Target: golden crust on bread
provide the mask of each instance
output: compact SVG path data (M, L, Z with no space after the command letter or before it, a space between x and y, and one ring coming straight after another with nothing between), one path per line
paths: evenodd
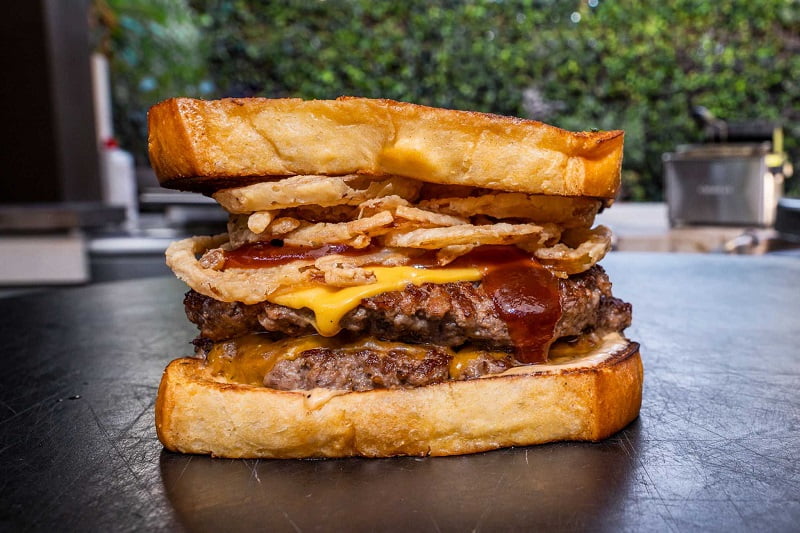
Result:
M535 121L474 112L447 110L394 101L351 98L332 100L271 99L257 98L208 101L176 97L152 107L148 115L150 160L162 185L166 187L207 192L262 181L266 177L319 174L332 175L360 174L405 176L432 183L463 185L514 192L613 199L619 187L623 142L622 131L570 132Z
M564 440L598 441L622 429L638 415L641 401L643 372L637 344L618 336L605 345L606 350L582 359L579 365L529 365L504 374L466 381L453 381L411 389L377 389L363 392L311 391L284 391L219 381L211 376L200 359L184 358L173 361L166 369L159 390L156 408L156 425L159 438L168 450L235 458L281 458L418 455L453 455Z

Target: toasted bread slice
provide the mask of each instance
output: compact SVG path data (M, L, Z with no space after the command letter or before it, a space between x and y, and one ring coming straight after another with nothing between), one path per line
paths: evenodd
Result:
M151 108L149 115L149 146L151 163L163 187L209 192L228 187L237 187L276 176L365 174L378 176L397 175L439 184L460 185L534 194L614 198L619 186L623 144L623 131L609 131L573 133L535 121L473 112L439 109L393 101L345 97L333 100L268 99L260 98L207 101L184 98L169 99Z
M234 458L290 458L358 456L381 457L400 455L456 455L507 447L566 440L597 441L614 434L637 417L641 401L643 372L637 344L613 333L595 352L574 360L554 364L517 367L502 374L466 381L453 381L410 389L376 389L359 393L316 389L309 391L284 391L220 381L208 373L203 360L190 358L177 359L168 366L161 382L156 407L156 423L159 439L169 450Z

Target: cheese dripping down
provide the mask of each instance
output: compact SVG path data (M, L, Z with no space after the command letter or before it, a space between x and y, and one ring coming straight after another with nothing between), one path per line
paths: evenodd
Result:
M338 288L327 286L316 286L282 293L268 298L273 303L296 309L308 308L314 312L316 329L321 335L329 337L335 335L341 330L340 321L347 313L358 306L363 299L387 292L404 290L408 284L421 285L428 282L438 284L467 281L479 281L483 276L478 268L455 268L429 269L410 267L375 267L370 269L374 274L376 279L374 283L352 287Z

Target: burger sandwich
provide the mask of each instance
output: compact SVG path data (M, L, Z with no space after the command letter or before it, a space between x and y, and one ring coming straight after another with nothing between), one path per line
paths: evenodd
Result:
M165 370L156 401L156 427L161 442L170 450L236 458L283 458L461 454L562 440L600 440L620 430L639 414L643 371L637 345L621 335L631 320L631 306L611 295L611 282L598 262L610 248L610 230L593 224L597 211L611 204L619 188L623 141L622 131L569 132L535 121L382 100L344 97L332 101L289 99L170 99L149 111L149 150L152 164L162 186L211 195L230 215L226 234L188 238L170 245L166 253L168 266L190 287L184 301L187 317L199 328L194 357L177 358Z

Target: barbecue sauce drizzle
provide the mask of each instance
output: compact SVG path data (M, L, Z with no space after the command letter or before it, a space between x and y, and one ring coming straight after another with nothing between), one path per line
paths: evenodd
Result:
M347 255L351 256L368 254L376 251L375 247L371 246L359 249L344 245L325 245L317 248L292 246L284 246L281 241L277 241L278 245L271 242L258 242L246 244L233 250L226 251L224 268L263 268L283 265L298 260L312 260L329 255Z
M515 347L515 358L522 363L542 363L546 361L557 323L561 319L562 312L558 279L537 261L515 246L481 246L454 261L454 265L461 267L469 266L481 269L483 273L482 286L492 299L496 310L506 324Z
M546 361L549 348L552 342L556 325L562 314L558 279L537 261L515 246L487 245L479 247L450 263L455 267L480 269L483 275L482 286L491 297L497 312L506 324L515 347L515 358L522 363L541 363ZM343 245L326 245L318 248L285 246L277 246L268 242L258 242L225 252L225 268L261 268L281 265L297 260L309 260L333 254L356 256L374 253L378 249L374 247L359 249ZM411 259L410 265L422 268L434 268L438 266L434 252L427 252Z

